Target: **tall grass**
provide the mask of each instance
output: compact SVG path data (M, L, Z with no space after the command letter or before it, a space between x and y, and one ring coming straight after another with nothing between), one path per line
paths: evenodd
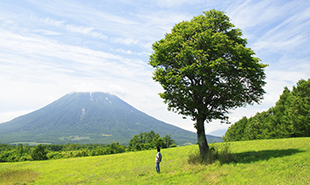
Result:
M215 146L213 145L212 144L206 155L201 155L199 151L198 150L195 152L189 155L188 162L190 164L202 164L206 165L214 163L217 161L222 165L223 164L234 162L236 161L236 156L231 152L229 143L223 143L225 144Z

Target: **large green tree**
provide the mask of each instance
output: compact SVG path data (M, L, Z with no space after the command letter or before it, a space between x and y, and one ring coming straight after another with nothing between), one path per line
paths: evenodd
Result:
M165 38L158 41L153 44L153 52L150 58L149 64L155 68L153 79L161 84L164 90L160 95L168 106L168 110L173 111L186 116L190 116L195 123L194 125L197 130L197 137L201 156L206 154L209 149L205 133L205 123L215 119L220 119L228 124L228 110L236 108L248 104L259 103L265 92L263 89L265 76L264 69L267 65L260 63L253 50L246 47L247 41L241 37L242 33L240 29L236 29L224 12L212 10L206 12L202 15L195 17L190 21L185 21L175 25L172 29L171 33L166 33Z

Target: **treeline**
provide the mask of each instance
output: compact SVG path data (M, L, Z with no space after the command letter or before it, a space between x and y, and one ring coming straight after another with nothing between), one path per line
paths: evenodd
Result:
M18 146L14 146L5 144L0 144L0 148L2 148L0 155L0 162L12 162L25 161L42 160L55 159L66 158L81 157L90 156L105 155L112 154L121 153L125 152L126 147L118 143L113 143L109 145L93 144L83 144L83 145L67 143L63 145L44 145L40 144L36 146L32 147L27 145L19 144Z
M144 132L134 136L129 142L127 150L130 151L135 151L146 150L158 147L164 148L175 147L177 146L175 142L171 137L170 135L167 135L162 138L161 138L159 134L154 132L155 131L152 131L148 133Z
M310 137L310 79L306 80L302 80L298 81L297 86L293 88L291 92L286 86L283 92L275 106L250 118L244 117L240 120L232 125L227 131L223 137L223 141L240 141L244 140L267 139L287 138L292 137Z
M113 143L109 145L97 144L85 144L81 145L77 143L75 144L69 144L71 143L56 145L44 145L40 144L32 147L28 145L19 144L18 146L5 144L0 144L0 162L15 162L24 161L43 160L56 159L67 158L80 157L93 156L115 154L119 153L123 153L127 151L134 151L154 149L158 146L162 148L174 147L176 144L169 134L162 138L157 134L152 131L148 133L145 132L134 136L129 142L128 146L122 145L118 143Z

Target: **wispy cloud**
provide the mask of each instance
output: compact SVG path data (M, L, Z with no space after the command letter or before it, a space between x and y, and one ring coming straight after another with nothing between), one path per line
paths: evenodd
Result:
M99 32L93 31L95 29L92 27L76 26L72 24L65 24L66 21L62 20L60 21L52 19L48 17L49 18L40 18L39 21L49 25L64 29L68 31L73 32L80 33L85 35L90 36L97 38L103 39L107 39L108 37Z
M139 40L138 40L131 38L111 38L112 43L119 43L127 45L135 45L139 43Z
M284 18L283 12L289 12L294 6L297 2L293 2L283 3L280 1L270 1L266 0L258 1L248 0L246 1L238 1L241 3L235 3L230 6L226 11L232 20L232 22L236 24L236 26L242 29L246 30L252 28L259 29L264 28Z
M44 30L40 29L38 30L36 30L36 32L41 33L41 34L50 36L51 35L62 35L62 33L48 30Z
M157 3L158 6L163 7L169 7L167 8L179 6L193 5L203 3L208 3L204 0L190 0L192 1L184 0L158 0Z
M119 29L122 28L120 27L137 24L137 22L131 19L113 14L108 12L113 11L113 9L106 9L106 11L100 11L97 7L85 6L85 5L75 1L61 2L54 1L44 2L35 0L31 0L32 3L35 4L45 11L57 16L64 17L71 20L71 21L78 22L82 24L87 24L98 29L106 31L110 31L118 33L122 33L124 31ZM98 2L93 4L99 4ZM130 31L129 29L125 31ZM101 7L105 7L104 5Z
M298 51L304 53L309 53L309 48L303 46L308 45L309 39L309 33L308 29L310 25L310 7L304 10L293 15L283 22L267 32L261 36L258 40L253 46L254 48L259 49L266 49L270 50L274 52L285 52L285 53L293 51L294 52ZM299 48L299 50L295 49Z
M62 25L66 22L64 20L60 21L49 18L41 18L40 21L46 24L51 25L57 27L64 26Z
M118 49L114 50L121 53L129 54L133 54L134 53L130 50Z
M75 73L94 76L101 73L108 75L117 77L134 78L139 74L146 74L143 72L135 73L135 71L149 67L145 63L136 59L129 59L109 53L100 51L96 51L78 46L75 46L63 44L38 36L24 36L8 32L4 30L0 30L0 43L5 43L5 45L0 45L1 50L6 52L6 54L2 53L2 61L10 61L10 65L14 65L14 68L19 69L22 65L24 70L29 68L29 72L33 69L37 69L40 71L47 71L62 72L66 73L71 72L70 75ZM26 64L24 58L20 57L21 55L26 56L30 62ZM9 54L18 53L16 56ZM35 73L28 73L34 75L35 79ZM59 60L63 62L55 62Z
M242 4L234 4L227 9L227 12L236 26L244 31L245 38L248 38L248 44L262 60L263 63L269 64L266 70L267 78L267 83L266 88L267 94L265 97L266 109L277 100L285 85L293 86L300 78L308 78L307 76L310 72L309 68L305 68L305 60L310 60L308 54L310 50L308 44L310 36L309 30L310 24L310 8L309 10L310 2L308 1L284 1L266 1L268 0L258 1L249 0L247 1L240 1Z

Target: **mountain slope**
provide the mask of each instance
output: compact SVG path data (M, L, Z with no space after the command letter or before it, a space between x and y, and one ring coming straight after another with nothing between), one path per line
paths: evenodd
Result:
M99 143L108 144L114 142L119 142L126 145L134 135L143 132L148 132L152 130L156 133L159 133L162 137L167 134L171 134L171 136L179 144L192 143L196 143L196 133L184 130L175 126L167 124L152 117L136 109L120 99L116 96L99 92L94 93L74 93L68 94L48 105L38 110L5 123L0 124L0 143L27 142L52 143L57 144L72 142L77 142L81 144L86 143ZM220 141L222 138L208 136L209 142Z

